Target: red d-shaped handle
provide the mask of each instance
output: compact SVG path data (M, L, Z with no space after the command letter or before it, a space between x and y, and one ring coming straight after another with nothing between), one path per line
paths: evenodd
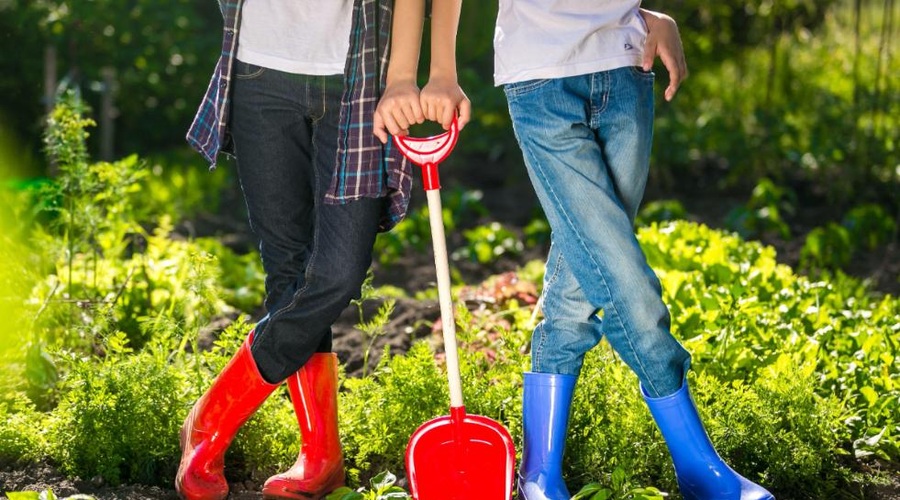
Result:
M454 118L448 131L431 137L421 138L406 136L393 136L394 142L405 157L422 168L424 190L440 189L437 165L449 156L456 144L459 133L457 119Z

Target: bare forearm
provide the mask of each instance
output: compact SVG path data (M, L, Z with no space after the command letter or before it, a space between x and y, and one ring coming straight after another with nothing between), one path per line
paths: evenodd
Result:
M387 80L388 85L401 81L416 82L423 28L424 10L424 0L395 0L394 7L391 46L391 55L388 69Z
M433 7L431 25L431 61L430 72L431 78L449 78L455 81L457 77L456 62L456 40L460 15L462 0L433 0Z

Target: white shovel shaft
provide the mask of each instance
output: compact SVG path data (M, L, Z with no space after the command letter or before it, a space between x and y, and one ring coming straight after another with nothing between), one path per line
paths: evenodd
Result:
M454 316L452 306L452 302L449 267L442 214L442 207L439 188L426 191L434 252L445 354L450 393L451 407L463 407L463 400L460 377Z

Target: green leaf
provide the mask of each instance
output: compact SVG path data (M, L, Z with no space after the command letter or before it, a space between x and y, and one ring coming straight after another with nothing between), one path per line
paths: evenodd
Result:
M325 497L325 500L363 500L364 496L360 493L349 488L349 487L344 486L334 491Z
M626 478L625 472L622 468L618 467L613 471L611 477L612 485L613 489L617 491L621 490L624 485Z
M579 500L587 498L591 495L600 490L603 489L602 485L598 483L591 483L587 484L573 496L571 500Z
M397 480L396 476L389 471L383 471L371 479L370 482L372 489L376 490L380 490L392 486Z
M398 487L391 487L396 488L400 491L391 491L386 493L379 496L379 499L385 500L398 499L407 499L411 498L408 493L407 493Z
M596 493L590 500L606 500L612 497L613 491L609 489L604 488Z
M21 492L7 492L6 495L9 500L38 500L41 498L38 492L30 491L25 491Z

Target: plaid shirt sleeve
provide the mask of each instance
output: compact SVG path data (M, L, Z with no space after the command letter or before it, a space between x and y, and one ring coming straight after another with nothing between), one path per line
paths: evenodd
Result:
M206 93L186 137L188 143L208 161L211 169L215 168L219 152L232 152L231 143L227 128L229 107L231 71L236 52L240 12L243 0L220 0L219 4L224 20L224 28L222 52L218 61Z
M380 224L380 231L388 231L406 215L412 183L411 169L408 162L391 142L383 144L373 135L373 121L375 109L385 85L387 64L389 59L392 12L392 2L381 0L359 0L355 3L353 15L353 28L345 71L345 88L341 107L338 145L335 170L331 185L326 195L326 203L339 204L366 197L386 197L386 209Z

